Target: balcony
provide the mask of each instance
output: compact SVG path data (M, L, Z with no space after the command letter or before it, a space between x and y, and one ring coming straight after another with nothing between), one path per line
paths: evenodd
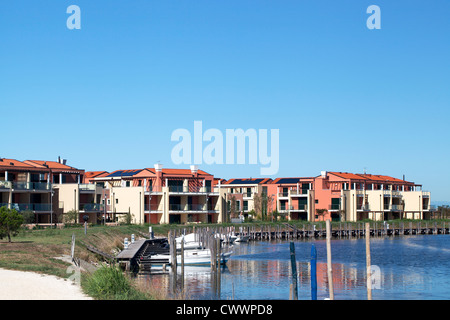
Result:
M370 211L369 206L368 204L357 204L357 211Z
M180 211L184 212L187 211L206 212L207 210L207 208L205 204L169 204L169 211Z
M79 209L80 211L89 212L99 212L103 211L104 207L102 204L94 203L87 203L85 204L81 204L79 205Z
M340 209L340 204L332 204L328 206L328 211L339 211Z
M300 196L304 195L303 196L308 194L309 189L291 189L290 191L290 195L293 196Z
M385 211L403 211L403 205L397 205L393 204L395 205L385 205L384 208Z
M0 190L4 189L8 189L8 190L12 188L12 182L8 181L0 181Z
M1 207L5 206L10 209L14 209L19 212L22 211L45 212L50 212L52 209L52 205L48 203L10 203L12 204L5 203L1 203L0 206Z
M200 186L202 187L196 186L169 186L169 192L174 193L209 193L213 192L211 187L206 187Z
M36 182L14 182L13 185L13 190L20 191L51 191L52 189L52 184L48 183Z
M161 212L164 210L160 209L159 210L159 205L157 204L144 204L144 211L153 212Z
M307 211L308 205L306 204L299 204L296 206L289 206L289 210L293 212L297 212L298 211L302 212Z
M95 192L96 188L96 185L94 184L79 184L79 191L82 192Z

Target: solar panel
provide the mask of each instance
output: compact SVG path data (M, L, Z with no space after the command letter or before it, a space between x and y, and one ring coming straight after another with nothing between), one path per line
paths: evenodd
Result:
M265 179L236 179L229 183L230 184L258 184L264 180Z
M282 178L276 183L283 184L291 184L298 183L300 181L299 178Z
M132 176L136 174L137 174L142 171L142 169L140 170L122 170L116 171L108 175L107 177L127 177Z

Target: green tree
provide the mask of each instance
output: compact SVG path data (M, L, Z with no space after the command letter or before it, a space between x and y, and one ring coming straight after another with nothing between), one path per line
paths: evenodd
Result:
M24 219L22 215L18 213L15 209L9 209L5 206L0 208L0 237L2 240L4 236L8 236L8 242L11 242L11 236L16 236L20 228L24 221Z

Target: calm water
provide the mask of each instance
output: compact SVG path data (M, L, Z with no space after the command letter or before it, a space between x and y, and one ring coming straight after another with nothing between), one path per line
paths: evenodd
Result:
M373 299L393 300L398 299L418 300L431 299L437 300L450 299L450 235L419 235L415 236L371 238L371 261L378 271L375 277L377 281L372 292ZM290 273L290 260L289 241L262 241L243 244L235 244L232 249L234 253L221 273L220 297L215 289L209 267L191 267L185 269L185 287L190 299L253 299L258 300L281 299L289 299ZM352 240L332 240L333 283L335 299L366 299L365 256L365 239L354 239ZM317 247L317 273L318 299L329 298L326 266L326 240L295 241L297 268L299 276L299 299L310 299L310 255L312 242ZM171 277L164 275L152 275L145 279L153 285L162 289L171 287Z

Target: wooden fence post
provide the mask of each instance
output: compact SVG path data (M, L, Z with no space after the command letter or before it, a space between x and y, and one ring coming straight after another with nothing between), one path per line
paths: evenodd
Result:
M370 224L366 222L366 240L365 238L366 244L366 267L367 287L367 298L368 300L372 300L372 293L371 286L372 288L371 269L371 265L370 244Z
M332 270L331 249L331 224L330 220L326 220L326 231L327 235L326 236L327 256L327 269L328 281L330 297L330 300L334 300L334 292L333 283Z

